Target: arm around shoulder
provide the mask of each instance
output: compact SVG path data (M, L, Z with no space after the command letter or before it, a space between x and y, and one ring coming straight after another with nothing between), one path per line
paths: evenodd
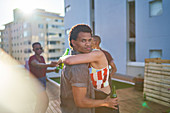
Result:
M93 52L83 54L71 55L66 56L61 59L63 63L64 63L68 65L80 64L85 63L94 62L100 60L101 56L102 58L103 53L99 50L100 51L91 51Z
M52 64L39 63L37 60L32 60L31 63L31 65L42 68L53 67L55 67L55 64L50 63Z

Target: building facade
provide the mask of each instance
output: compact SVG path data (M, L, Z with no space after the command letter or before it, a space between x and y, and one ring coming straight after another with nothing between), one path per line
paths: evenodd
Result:
M163 59L170 59L170 51L168 51L170 48L168 45L170 41L170 33L168 30L170 26L170 22L167 21L170 19L170 12L169 14L170 8L167 6L170 5L170 1L168 0L109 0L65 0L65 21L66 37L69 30L73 25L80 23L84 23L90 25L93 30L93 33L100 36L102 41L100 46L104 49L109 51L113 57L118 70L117 72L123 74L134 76L138 76L139 74L144 75L144 62L145 58L152 58L159 57ZM68 45L67 41L66 43L67 47Z
M42 55L44 56L46 61L48 62L53 60L57 60L63 54L65 50L64 21L64 17L60 16L58 16L60 15L55 13L47 12L46 11L41 9L37 9L30 13L31 14L26 14L19 9L16 9L12 12L14 12L14 21L7 24L5 24L5 29L1 31L2 44L2 48L10 55L24 65L25 61L29 58L29 56L34 54L32 50L32 43L36 42L40 42L42 46L44 51Z

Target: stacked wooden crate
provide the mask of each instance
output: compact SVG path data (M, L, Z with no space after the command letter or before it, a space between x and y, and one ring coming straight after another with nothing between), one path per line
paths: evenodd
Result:
M166 106L170 106L170 60L163 60L159 58L154 58L152 59L145 59L145 67L144 84L144 92L146 96L146 99L152 101Z

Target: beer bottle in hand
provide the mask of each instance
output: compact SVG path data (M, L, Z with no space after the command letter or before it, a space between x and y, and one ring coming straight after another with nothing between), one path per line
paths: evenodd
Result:
M115 84L112 88L111 95L110 93L110 98L117 98L116 89ZM118 106L114 106L118 108L117 110L113 109L113 113L119 113L119 106L117 105Z
M60 63L58 67L56 67L56 73L60 72L59 71L59 69L63 69L64 65L64 63ZM62 57L63 57L69 54L69 50L68 47L65 51L65 52Z
M115 85L112 87L112 89L110 97L112 98L116 98L117 97Z

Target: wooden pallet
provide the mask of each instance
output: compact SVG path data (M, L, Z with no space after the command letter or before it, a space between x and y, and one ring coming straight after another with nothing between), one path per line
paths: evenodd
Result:
M144 83L144 92L146 95L146 99L152 101L166 106L170 106L170 60L163 60L159 58L154 58L152 59L145 59L145 66Z

